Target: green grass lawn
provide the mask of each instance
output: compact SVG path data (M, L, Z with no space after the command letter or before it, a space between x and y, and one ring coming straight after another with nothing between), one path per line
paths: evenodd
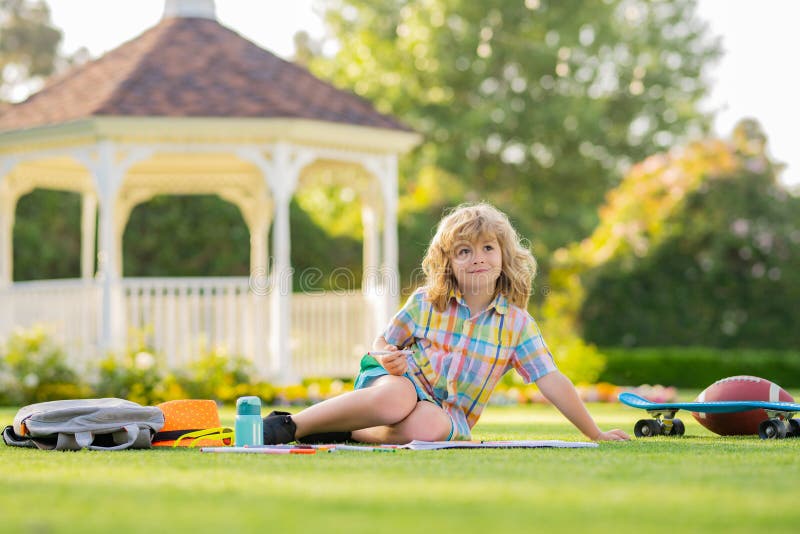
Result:
M111 452L46 452L0 446L2 530L6 532L213 532L218 534L236 532L552 532L797 532L800 519L798 475L800 471L800 439L761 441L757 437L721 438L710 434L685 413L687 437L642 439L626 443L603 443L598 449L468 450L379 453L343 452L293 456L203 454L194 450L160 450ZM550 406L489 407L474 432L477 439L582 439L578 432ZM620 427L629 432L643 413L620 405L590 405L590 410L603 428ZM0 408L0 423L11 424L15 410ZM223 423L232 423L233 411L223 410Z

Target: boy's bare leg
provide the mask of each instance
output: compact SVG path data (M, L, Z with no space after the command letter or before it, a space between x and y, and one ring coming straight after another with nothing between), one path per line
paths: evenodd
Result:
M450 433L452 423L450 418L439 406L427 401L418 401L413 411L404 419L396 424L377 426L354 431L352 435L354 440L365 443L398 444L408 443L413 440L436 441L445 440Z
M416 389L406 377L387 375L378 378L370 387L353 391L316 404L292 416L296 429L295 435L299 438L307 435L325 432L344 431L397 423L408 417L416 407L417 401Z

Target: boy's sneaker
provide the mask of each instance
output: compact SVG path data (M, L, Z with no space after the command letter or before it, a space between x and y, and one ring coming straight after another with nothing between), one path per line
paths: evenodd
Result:
M289 443L295 441L295 436L296 426L291 417L291 413L285 412L273 411L267 416L263 418L263 439L264 445L272 445Z
M328 432L312 434L297 439L297 443L310 444L320 444L343 443L351 440L351 432L347 431L347 432L341 431L343 432Z

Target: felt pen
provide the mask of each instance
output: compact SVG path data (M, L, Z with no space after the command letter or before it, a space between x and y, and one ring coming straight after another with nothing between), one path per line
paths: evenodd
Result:
M391 446L381 446L377 447L361 446L355 446L338 444L335 446L335 450L349 451L368 452L395 452L398 448Z
M399 352L406 355L411 355L415 352L413 350L403 349L404 350L392 351L379 350L377 351L370 351L367 353L371 356L376 356L387 355L391 354L395 352Z
M309 448L282 448L242 447L203 447L200 452L225 453L238 453L261 454L315 454L317 449Z
M291 449L257 449L252 452L260 454L313 454L317 453L315 449L299 448L293 448Z
M278 449L308 449L317 448L312 445L306 444L301 444L281 444L259 445L245 445L244 448L253 448L257 449L261 448Z

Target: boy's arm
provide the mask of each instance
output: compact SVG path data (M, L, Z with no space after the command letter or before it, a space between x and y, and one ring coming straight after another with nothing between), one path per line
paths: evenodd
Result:
M389 350L385 348L389 345L385 338L381 335L374 340L373 345L373 347L372 345L373 350Z
M594 441L617 440L630 440L629 436L623 431L616 429L606 432L601 431L587 410L571 381L558 370L546 374L535 382L544 396L571 422L585 435Z

